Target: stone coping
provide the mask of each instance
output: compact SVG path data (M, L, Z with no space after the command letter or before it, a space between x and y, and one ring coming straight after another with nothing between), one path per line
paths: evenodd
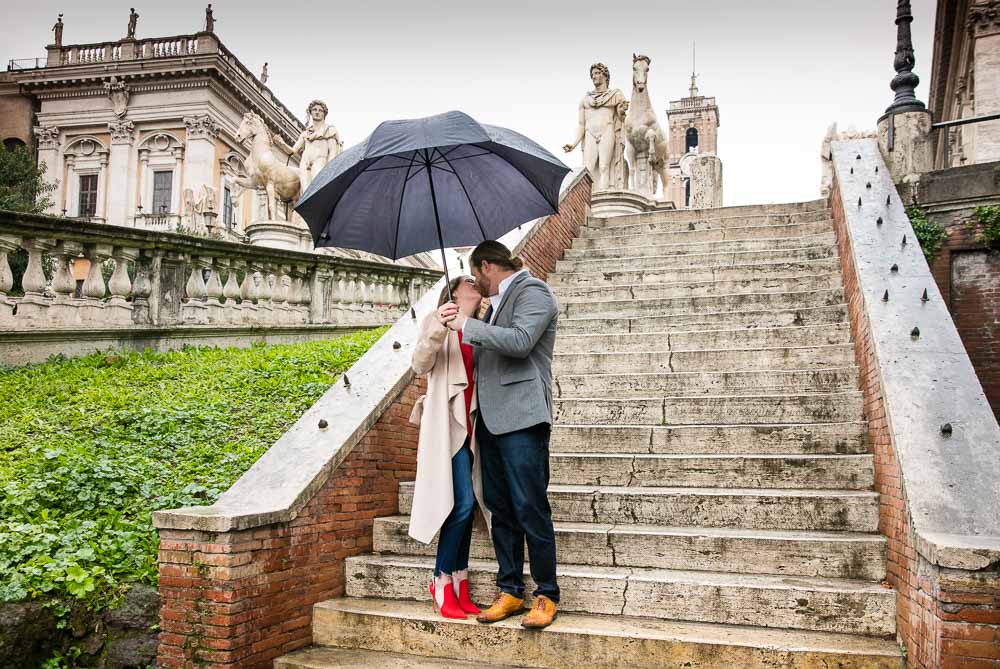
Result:
M902 479L900 483L917 550L926 560L943 567L980 570L1000 561L1000 428L918 243L875 139L834 141L833 159L865 313L868 320L880 380L887 423ZM950 437L941 428L947 423L953 428ZM912 336L913 327L919 328L919 336ZM921 300L925 289L929 299ZM882 299L888 289L889 301Z
M246 472L212 505L156 511L152 515L153 525L160 529L194 530L216 532L249 529L293 519L414 377L410 365L422 318L434 310L446 279L442 277L413 304L413 312L403 316ZM522 225L518 241L510 240L515 255L549 218L543 217ZM582 171L563 185L560 202L584 176ZM329 426L322 430L317 425L322 418ZM345 376L351 382L348 387L344 382Z

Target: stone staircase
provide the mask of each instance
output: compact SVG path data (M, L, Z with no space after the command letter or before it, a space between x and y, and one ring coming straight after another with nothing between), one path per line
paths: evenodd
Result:
M590 220L549 279L562 304L554 367L556 422L552 434L550 499L556 527L562 600L557 622L542 632L523 630L516 618L490 626L436 617L426 592L435 549L409 539L407 515L377 519L374 532L374 553L346 560L347 597L320 603L314 609L314 646L278 659L277 668L522 666L527 667L897 668L905 665L895 638L895 592L885 587L886 544L877 532L878 506L850 332L830 214L824 200L792 204L664 212ZM472 550L472 594L487 605L495 591L493 552L485 535L475 535ZM410 511L412 484L399 489L400 513Z

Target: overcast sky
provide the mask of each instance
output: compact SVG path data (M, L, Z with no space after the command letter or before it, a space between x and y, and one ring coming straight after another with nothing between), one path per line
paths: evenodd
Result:
M641 3L546 0L450 0L445 3L415 0L331 2L223 0L214 2L218 37L255 73L269 61L269 87L304 120L306 104L315 97L325 100L347 146L364 138L382 119L420 117L457 108L484 122L509 127L534 138L573 167L581 165L579 149L568 156L559 148L572 138L580 98L590 88L589 65L598 60L610 66L613 86L631 94L631 56L634 51L651 57L649 90L663 126L668 101L687 95L691 69L691 44L696 41L700 92L717 98L721 119L718 150L724 166L725 205L802 200L819 197L819 145L829 123L871 129L892 99L895 0L647 0ZM109 41L125 36L130 2L7 1L0 36L3 59L43 56L57 13L64 12L65 44ZM205 1L136 2L139 38L193 33L203 27ZM913 0L918 97L927 102L935 0Z

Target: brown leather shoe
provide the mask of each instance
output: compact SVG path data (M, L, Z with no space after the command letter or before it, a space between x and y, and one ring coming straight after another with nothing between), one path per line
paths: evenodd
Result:
M491 606L476 616L477 621L481 623L493 623L507 618L524 610L524 599L515 597L505 592L500 592L496 596Z
M538 595L530 612L522 619L521 623L522 627L538 629L544 628L552 623L557 613L557 604L544 595Z

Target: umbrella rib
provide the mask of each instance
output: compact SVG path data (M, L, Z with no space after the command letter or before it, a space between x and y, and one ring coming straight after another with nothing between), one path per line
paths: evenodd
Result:
M404 181L402 190L400 194L394 241L393 254L395 260L398 247L399 227L406 187L409 179L409 170L411 169L416 157L416 152L415 150L410 159L410 163L407 167L407 176Z
M478 226L483 236L484 242L487 238L487 237L482 225L475 207L467 190L462 179L448 159L439 151L438 152L447 164L448 164L459 183L469 203Z
M494 153L497 157L511 165L516 170L520 173L523 178L531 184L543 199L554 211L556 214L558 211L558 206L552 203L549 199L533 181L527 177L521 169L514 163L504 158L487 147L475 145L489 153Z

